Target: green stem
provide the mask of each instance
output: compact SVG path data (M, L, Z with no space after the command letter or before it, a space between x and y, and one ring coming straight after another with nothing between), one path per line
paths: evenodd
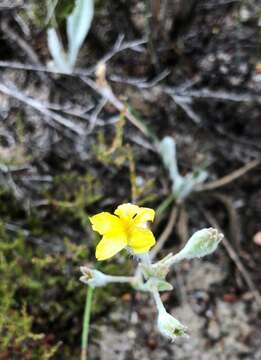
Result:
M81 353L81 360L87 360L87 354L88 340L89 330L91 311L92 299L94 288L88 286L86 296L86 300L84 313L83 324L82 336Z
M176 198L175 194L171 193L159 206L156 210L156 216L158 217L162 216L162 215L167 209L175 200Z

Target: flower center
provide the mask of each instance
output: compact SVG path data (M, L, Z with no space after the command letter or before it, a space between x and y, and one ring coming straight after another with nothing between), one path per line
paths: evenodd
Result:
M135 226L134 219L137 214L135 214L132 218L122 219L123 225L127 235L127 237L129 237L134 226Z

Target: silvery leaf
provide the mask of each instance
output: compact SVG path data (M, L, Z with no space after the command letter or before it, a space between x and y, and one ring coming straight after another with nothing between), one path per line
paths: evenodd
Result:
M68 64L66 55L63 46L60 41L57 33L55 29L53 28L49 28L47 32L47 37L48 47L54 61L55 65L55 66L60 72L69 73L71 72L71 68Z
M79 50L80 49L87 34L90 28L93 17L94 11L94 0L76 0L76 4L74 10L70 15L67 20L67 25L68 47L68 56L70 65L73 67L75 64Z

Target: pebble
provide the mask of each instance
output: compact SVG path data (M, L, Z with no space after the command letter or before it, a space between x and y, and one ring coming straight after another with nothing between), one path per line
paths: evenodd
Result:
M217 321L212 319L209 322L207 332L208 335L211 340L218 340L220 336L220 327Z

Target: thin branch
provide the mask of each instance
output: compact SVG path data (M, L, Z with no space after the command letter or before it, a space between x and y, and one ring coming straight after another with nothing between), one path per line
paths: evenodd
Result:
M178 210L176 205L173 206L169 219L165 228L159 238L156 244L152 250L150 252L151 260L153 260L162 248L172 232L176 222Z
M240 218L239 220L239 215L236 209L233 205L232 199L229 196L217 193L211 193L211 197L212 196L218 200L223 204L227 211L229 222L229 230L230 238L232 239L232 243L234 243L235 247L236 250L239 251L241 242L241 236L242 232Z
M140 89L147 89L151 88L155 86L161 81L167 77L170 73L170 70L166 69L156 76L151 80L149 81L145 78L133 78L135 77L129 78L124 78L120 76L116 75L112 75L108 78L112 81L125 84L132 85L139 88Z
M221 90L215 91L205 88L197 90L188 90L182 91L181 89L173 87L174 88L168 87L164 87L164 91L171 96L172 95L194 99L192 98L198 98L200 99L205 98L210 99L208 98L219 100L237 102L256 102L261 103L261 96L259 95L248 93L239 94L237 93L223 91Z
M130 133L126 134L128 138L129 139L134 143L140 146L157 154L158 154L158 152L155 146L150 142L145 140L144 137L138 136L137 134L133 134L133 135ZM107 125L107 122L106 123ZM109 125L109 122L108 123Z
M149 135L147 130L145 126L130 112L123 102L122 102L117 98L108 84L105 85L107 86L98 86L94 81L89 78L85 77L81 77L82 81L98 93L115 107L120 113L124 113L125 117L137 128L146 136L148 136Z
M25 4L23 0L17 0L16 3L10 4L10 0L2 0L2 3L0 5L0 10L12 10L20 8L19 9L26 7L25 6Z
M95 73L97 68L97 64L101 63L106 63L110 60L117 54L125 50L130 49L132 50L137 49L141 50L139 46L146 44L147 41L145 39L142 39L129 42L124 42L117 40L117 41L112 50L99 60L96 65L90 67L86 69L75 68L73 72L69 74L61 72L57 69L47 68L49 67L39 65L39 61L36 65L17 63L19 62L0 61L0 67L9 68L20 70L25 70L29 71L42 72L57 74L74 77L83 76L89 76ZM120 42L120 47L119 45Z
M43 72L57 74L63 74L63 73L55 69L52 69L45 66L39 65L25 64L13 61L0 61L0 67L5 68L9 68L19 70L25 70L39 72ZM74 76L75 74L76 73L72 74L65 74L63 75L70 76Z
M103 98L102 98L98 105L94 110L90 117L90 125L88 130L89 134L94 128L98 119L98 117L101 112L106 105L107 103L107 99Z
M1 24L1 28L4 33L5 34L16 44L17 44L28 57L32 62L34 64L41 67L41 63L37 54L31 46L12 28L9 25L7 21L3 21ZM48 75L43 74L39 76L44 80L44 81L49 80L47 76Z
M146 44L147 42L147 40L145 39L141 39L128 42L124 42L124 36L122 33L118 38L116 42L111 51L98 61L98 63L107 63L113 57L120 52L121 52L128 49L132 49L136 48L137 50L141 52L143 50L139 47L142 45ZM95 65L94 69L93 67L93 72L95 72L97 65Z
M220 1L216 1L213 3L206 3L200 4L200 8L203 9L212 10L217 7L230 5L231 4L236 3L242 1L240 0L224 0Z
M237 267L247 285L252 292L258 305L261 306L261 299L260 295L257 290L255 285L237 253L235 251L233 247L228 240L224 237L221 242L226 250L228 254ZM208 221L210 225L217 229L222 233L224 233L220 227L216 220L209 211L203 209L203 213L207 221Z
M190 90L191 86L195 85L199 81L197 80L184 85L178 87L158 86L157 89L171 96L179 105L184 107L184 111L188 111L186 106L186 110L184 104L188 104L192 103L193 99L213 99L222 101L243 102L254 102L261 103L261 96L257 94L247 93L242 93L240 94L232 92L228 92L221 90L216 91L205 88L197 90ZM110 80L129 84L138 88L149 88L157 84L160 81L156 79L155 84L150 84L150 82L145 82L145 79L129 78L125 79L120 77L116 75L112 75ZM167 75L163 72L162 77L168 76L168 70L165 70ZM195 120L199 123L199 118ZM158 76L161 77L161 74ZM1 67L1 61L0 64Z
M261 162L260 160L254 160L249 163L235 171L223 177L222 178L212 182L198 186L198 187L194 190L198 192L200 191L211 190L219 188L224 186L234 181L244 175L249 171L258 166Z
M192 121L196 123L197 125L202 123L202 120L198 115L192 108L189 104L191 102L190 98L188 101L187 97L184 97L176 95L171 95L171 97L177 105L179 105L187 115L188 117L192 119Z
M84 129L80 126L52 111L43 106L41 102L33 98L27 96L15 87L12 83L8 86L3 83L0 83L0 92L12 97L35 109L47 117L47 119L52 119L52 121L46 120L48 124L54 127L59 130L58 125L62 126L70 130L78 135L85 135Z

